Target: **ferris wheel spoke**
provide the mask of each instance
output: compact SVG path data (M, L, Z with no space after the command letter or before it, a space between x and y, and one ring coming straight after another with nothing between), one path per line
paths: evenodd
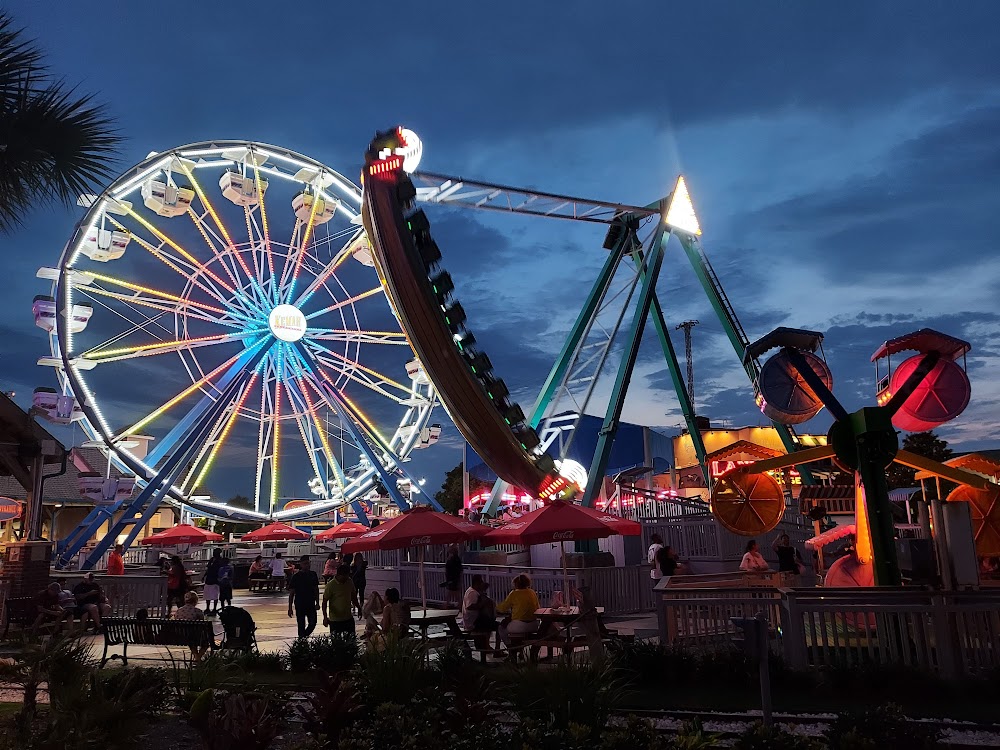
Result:
M170 310L164 310L152 316L146 314L136 308L130 306L129 309L143 319L141 323L133 320L119 310L106 303L97 296L90 294L88 289L82 287L81 291L93 302L129 323L130 327L103 342L101 347L110 345L141 331L161 341L165 339L161 335L149 329L154 324L168 335L173 335L173 331L163 324L160 319L168 314Z
M268 329L252 329L234 333L144 344L107 350L99 347L84 352L81 356L85 359L101 362L108 362L132 359L138 357L145 357L236 342L252 336L258 336L268 333Z
M232 294L235 290L211 270L197 260L194 256L140 215L130 208L127 214L136 220L159 240L169 246L193 266L199 269L206 278L210 279L228 292Z
M258 210L260 215L263 240L263 251L266 259L270 279L274 280L275 269L270 238L270 230L267 215L265 193L261 185L261 169L253 149L251 150L254 178L258 196ZM278 302L275 289L272 290L274 304Z
M315 368L323 375L323 379L331 383L335 383L339 379L335 376L328 376L326 371L332 370L338 375L342 375L348 379L380 395L401 405L406 405L406 400L384 389L378 384L371 381L365 377L363 373L351 372L347 370L341 369L334 363L326 362L320 357L314 358Z
M247 277L252 278L250 270L243 260L240 254L235 252L235 245L221 218L215 210L209 198L195 177L192 170L181 160L180 166L189 179L202 204L212 218L220 233L228 249L234 252L237 260ZM234 282L239 286L239 282L234 278ZM194 219L193 213L189 211ZM223 264L220 257L219 262ZM201 227L199 222L199 230Z
M319 381L314 374L305 374L304 379L324 403L338 414L347 414L348 418L357 417L356 425L371 441L377 449L376 453L381 454L382 465L389 465L395 455L388 447L388 442L377 427L368 416L341 391L330 384ZM332 397L330 393L335 393L337 397ZM344 403L337 403L338 399ZM349 410L344 408L345 403Z
M297 425L304 446L315 476L322 485L325 481L325 476L317 459L317 453L322 452L323 447L317 435L314 431L312 422L310 421L311 409L307 401L303 398L300 388L296 387L297 381L286 365L286 385L285 389L290 411Z
M320 345L313 341L306 340L305 344L313 359L328 368L336 370L350 376L369 375L375 377L374 381L357 380L368 387L380 387L384 385L390 385L405 393L408 398L411 393L411 387L394 380L371 368L365 366L356 361Z
M215 317L201 311L188 307L181 309L178 304L163 300L146 297L140 293L126 294L116 292L93 286L79 288L81 292L97 302L95 295L97 295L124 303L132 310L139 313L137 305L161 311L161 313L178 314L185 317L233 328L242 328L246 322ZM163 327L168 334L174 335L174 331Z
M290 243L292 250L289 258L282 270L282 280L281 299L292 299L302 260L309 246L309 241L313 230L316 213L321 202L318 197L314 194L308 219L299 231L295 233L299 235L299 241L296 246L295 242ZM286 272L290 264L292 266L290 276L287 282L287 290L284 289L286 278Z
M337 302L331 305L306 315L306 319L309 320L337 310L366 298L382 293L383 287L379 286L374 288Z
M160 406L132 425L115 436L112 442L118 442L130 435L135 433L177 404L195 392L209 385L212 379L221 375L237 361L244 352L239 352L202 377L198 379Z
M338 267L344 263L351 255L349 248L356 238L364 231L359 229L355 234L348 242L316 276L303 291L301 295L295 300L294 305L301 308L315 292L317 292L330 277L334 274Z
M320 421L319 412L309 395L309 390L303 382L303 376L300 372L294 381L297 391L306 405L306 410L315 426L315 430L320 440L327 462L327 466L331 468L336 482L340 491L341 497L346 498L346 475L329 443L328 432ZM325 488L325 478L320 476L320 481Z
M153 244L141 237L136 233L131 233L131 238L154 257L179 275L192 285L197 287L221 304L234 309L229 299L216 288L206 278L207 283L197 277L203 268L196 262L191 262L183 258L170 256L163 248L165 244L162 240L159 246ZM123 231L128 231L126 227L112 217L108 217L112 224ZM188 266L189 270L183 269L184 264Z
M355 342L369 344L409 345L404 332L351 330L346 329L308 328L305 335L311 340L318 341L328 341Z
M274 381L274 385L272 441L272 458L270 480L269 505L269 511L273 513L277 504L278 496L279 459L281 450L281 422L283 374L282 347L279 347L275 368L277 375Z
M269 381L273 376L273 369L269 357L265 362L261 385L260 417L258 433L258 441L256 473L256 479L254 487L254 508L260 512L261 504L261 493L264 469L270 458L265 451L270 444L271 430L274 422L268 417L270 413L271 395Z
M223 415L224 423L220 432L214 434L205 444L200 455L192 466L182 490L187 493L187 484L196 470L198 470L197 476L190 488L192 490L202 486L214 461L232 430L248 397L253 389L259 374L255 372L251 377L241 394L237 396L230 411ZM208 449L207 457L202 464L202 458ZM197 469L201 463L200 470Z

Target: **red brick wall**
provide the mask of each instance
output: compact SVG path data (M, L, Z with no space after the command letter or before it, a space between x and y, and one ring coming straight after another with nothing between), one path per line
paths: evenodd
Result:
M51 544L47 542L12 542L7 545L7 552L3 574L11 581L10 597L33 596L43 589L51 579Z

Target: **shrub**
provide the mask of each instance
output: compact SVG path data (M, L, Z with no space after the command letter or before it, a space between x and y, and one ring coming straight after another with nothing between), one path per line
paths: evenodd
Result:
M706 750L722 746L719 733L705 733L701 720L697 716L689 721L684 722L680 730L669 747L673 750Z
M531 717L543 725L551 724L564 730L573 724L599 729L606 725L613 711L620 707L627 696L627 681L612 663L594 664L561 663L553 668L540 669L535 666L518 668L500 680L507 685L506 696L523 715Z
M633 750L672 750L670 741L660 732L656 729L652 721L631 715L625 719L624 723L607 728L600 736L600 743L596 746L602 750L619 750L624 747Z
M334 672L353 667L358 661L359 647L356 637L352 634L333 634L295 640L290 646L287 653L287 661L292 671L301 672L313 669L319 669L326 672Z
M777 726L767 727L758 722L753 725L737 738L733 746L737 750L820 750L823 746L818 742L810 738L791 733Z
M208 750L267 750L277 735L280 723L276 712L267 698L233 694L223 698L221 711L214 711L208 718L207 727L203 734L203 739Z
M359 662L358 680L368 703L375 706L384 703L405 704L432 681L432 676L425 666L423 646L416 639L387 637L378 648L370 646L361 656Z
M637 640L633 642L614 640L608 644L609 654L622 670L632 675L642 684L653 684L669 680L672 684L685 683L694 676L697 666L697 659L693 652L644 640Z
M305 723L305 727L319 748L337 748L342 731L357 719L362 710L358 692L352 684L344 680L341 675L330 675L322 673L320 687L309 697L307 706L299 706L298 710Z
M842 713L830 726L825 736L832 750L880 750L887 747L900 747L909 750L932 750L937 747L940 739L940 729L918 725L909 722L899 707L891 703L871 709Z

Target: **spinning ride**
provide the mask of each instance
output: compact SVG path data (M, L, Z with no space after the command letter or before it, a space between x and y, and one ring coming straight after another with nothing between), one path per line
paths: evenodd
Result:
M40 389L35 397L42 414L60 422L76 421L116 467L139 478L138 495L107 490L92 514L60 545L60 564L65 564L109 518L123 514L88 560L89 565L121 534L129 545L163 500L182 503L203 514L249 520L306 518L351 503L364 518L359 501L381 487L400 508L409 505L396 483L415 485L401 466L413 449L434 443L441 426L429 424L437 396L390 312L360 225L361 190L336 171L312 159L278 147L250 142L214 141L154 153L95 196L81 198L87 210L55 268L42 268L37 275L52 282L51 296L37 297L33 306L38 325L50 333L51 356L40 360L58 373L59 390ZM230 507L204 495L214 469L244 467L253 488L253 509ZM282 511L285 498L312 496L317 500Z

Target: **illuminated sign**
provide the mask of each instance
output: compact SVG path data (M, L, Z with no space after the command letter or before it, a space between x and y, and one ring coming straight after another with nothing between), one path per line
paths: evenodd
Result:
M751 465L756 462L752 460L723 460L710 462L710 472L713 477L718 477L737 468ZM792 484L801 484L801 478L799 473L794 467L788 470ZM772 471L767 473L779 481L781 481L781 471Z
M276 338L282 341L291 343L300 340L306 332L307 322L305 317L299 309L291 305L283 304L275 307L271 312L268 319L269 329Z

